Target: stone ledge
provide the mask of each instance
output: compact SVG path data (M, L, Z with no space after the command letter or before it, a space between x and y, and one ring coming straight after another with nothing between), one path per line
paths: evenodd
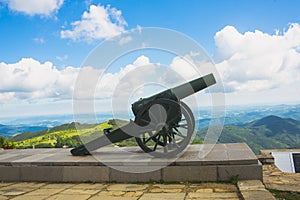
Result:
M94 156L76 157L70 155L69 149L37 149L0 151L0 181L38 181L61 182L80 182L84 181L99 182L145 182L154 181L177 182L222 181L230 181L234 176L241 180L262 179L262 167L259 163L256 157L247 145L238 143L236 144L220 144L212 145L208 144L202 145L191 145L183 155L178 159L173 161L151 157L146 159L142 157L140 151L135 147L122 148L123 152L116 153L111 147L98 150ZM137 156L128 157L124 150L136 152ZM101 158L107 162L100 162Z

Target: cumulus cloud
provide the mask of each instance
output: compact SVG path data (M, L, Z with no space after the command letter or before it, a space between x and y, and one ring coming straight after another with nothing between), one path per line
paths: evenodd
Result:
M133 86L136 84L140 85L143 81L148 80L147 78L151 74L151 70L143 70L138 73L135 70L139 67L151 64L149 58L142 55L135 60L134 62L123 67L118 71L114 73L104 72L104 69L98 69L88 66L80 68L69 66L61 70L57 69L52 62L41 63L33 58L22 58L18 63L9 64L2 62L0 64L0 76L3 77L0 81L0 102L7 102L14 99L17 100L31 100L54 99L59 100L72 99L76 81L79 73L79 75L81 85L77 85L76 98L108 98L112 96L116 86L129 84ZM97 86L96 91L90 91L93 87ZM124 79L122 83L120 83L120 79ZM131 73L131 76L127 75ZM122 92L126 92L124 89ZM99 77L100 79L98 84Z
M25 0L27 1L21 0L8 0L4 1L7 2L9 9L13 10L14 11L21 12L25 14L33 16L34 15L41 15L48 16L58 11L62 5L64 1L65 0Z
M77 74L79 70L73 67L68 67L62 70L59 70L50 62L41 63L31 58L22 58L19 62L11 64L0 63L0 73L1 77L3 77L0 81L0 99L4 100L13 99L11 98L20 99L50 98L70 98L72 93L72 88L74 84Z
M125 26L127 26L127 22L123 19L121 11L111 7L109 5L105 7L100 5L96 6L94 5L90 5L89 10L84 12L81 17L81 20L72 22L72 29L68 30L61 30L61 38L68 38L74 41L83 40L89 42L96 39L105 39L110 38L116 36L120 34L125 31ZM122 41L125 42L127 41Z
M277 31L273 34L269 34L258 30L251 32L240 33L234 26L227 26L215 34L215 41L217 48L216 58L217 62L216 65L224 81L227 92L242 91L254 92L285 87L292 87L293 83L295 85L300 78L300 54L299 50L300 44L300 25L295 23L289 26L287 30L281 33Z
M96 93L96 98L109 98L114 95L121 96L127 96L129 92L130 94L132 89L136 87L141 87L145 83L152 77L154 72L149 58L141 54L132 64L125 65L127 66L121 68L119 72L113 73L104 73L101 78L97 86Z

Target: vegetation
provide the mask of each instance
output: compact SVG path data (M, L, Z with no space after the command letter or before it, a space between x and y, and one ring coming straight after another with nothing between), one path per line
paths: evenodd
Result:
M15 148L16 146L14 142L4 137L0 136L0 148Z
M223 126L223 130L218 142L221 143L229 143L244 142L248 144L256 154L262 149L300 148L300 122L289 118L284 119L276 116L269 116L243 125L234 126L234 125ZM6 138L0 137L0 147L9 146L14 146L17 148L60 148L65 146L72 147L79 146L84 141L88 141L103 135L104 129L110 128L114 130L128 123L128 121L114 119L100 124L83 124L72 122L74 123L60 125L48 130L48 129L40 131L23 133L15 136L10 140ZM193 139L192 144L202 144L207 130L199 130L195 138ZM115 144L113 145L124 146L137 146L134 137Z
M219 139L219 143L230 143L243 142L247 143L254 152L258 154L260 149L279 149L300 148L300 121L288 118L286 119L274 116L269 116L243 125L237 126L229 125L224 127L221 135ZM201 140L203 140L207 130L201 130L196 136Z
M60 125L49 130L45 130L33 133L23 133L12 138L16 143L16 148L60 148L65 146L72 147L79 146L83 141L103 135L103 130L108 128L112 128L112 130L118 128L118 125L123 125L128 122L121 120L110 120L100 124L83 124L72 122L74 123Z

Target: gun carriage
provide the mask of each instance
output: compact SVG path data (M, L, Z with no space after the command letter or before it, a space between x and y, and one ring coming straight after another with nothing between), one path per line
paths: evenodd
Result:
M115 130L108 129L104 130L104 135L85 144L79 146L71 150L72 155L79 156L90 155L90 152L99 148L103 147L112 143L116 143L134 137L137 143L143 151L157 157L168 157L175 156L184 150L190 142L195 126L195 122L193 114L190 108L183 102L181 100L216 83L213 73L208 75L198 78L189 82L164 91L147 98L142 98L132 104L132 108L135 118L132 122L132 120L126 125Z

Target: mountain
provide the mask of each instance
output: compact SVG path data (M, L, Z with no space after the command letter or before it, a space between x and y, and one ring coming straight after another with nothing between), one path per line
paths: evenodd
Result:
M21 125L6 125L0 124L0 136L7 137L5 138L10 138L14 136L15 135L26 132L35 132L43 130L49 128L46 126L39 126Z
M300 148L300 121L290 118L283 118L271 115L257 120L238 125L225 125L218 142L221 143L229 143L244 142L248 144L256 154L262 149ZM109 120L100 124L81 124L76 122L59 125L49 129L49 128L34 132L28 132L17 135L11 138L16 142L17 148L32 148L32 146L39 147L61 147L65 145L72 147L80 145L82 138L98 137L103 134L103 130L106 128L111 128L115 129L125 124L129 121L119 120ZM197 132L196 139L200 141L204 140L207 129L202 129ZM129 146L136 145L134 138L117 144L121 146ZM208 123L207 119L204 123Z
M262 149L272 149L295 148L300 148L300 121L289 118L283 118L276 116L272 115L241 125L224 125L221 135L219 139L219 143L227 143L244 142L248 144L253 151L257 154ZM196 137L203 140L206 133L207 129L203 129L205 130L200 130Z
M300 121L295 120L290 118L286 118L284 119L277 116L271 115L272 116L268 116L259 120L254 121L248 124L249 127L256 128L263 126L271 132L267 133L266 132L267 136L274 136L278 134L283 134L285 133L293 135L298 133L299 134L300 134L299 129L300 131Z
M300 104L296 105L287 105L281 104L283 105L260 105L238 106L226 106L226 115L224 118L224 125L243 125L265 117L268 116L277 116L283 118L291 118L296 120L300 120ZM208 127L211 119L211 114L210 110L206 109L200 109L198 119L196 120L196 124L199 129L204 129Z

